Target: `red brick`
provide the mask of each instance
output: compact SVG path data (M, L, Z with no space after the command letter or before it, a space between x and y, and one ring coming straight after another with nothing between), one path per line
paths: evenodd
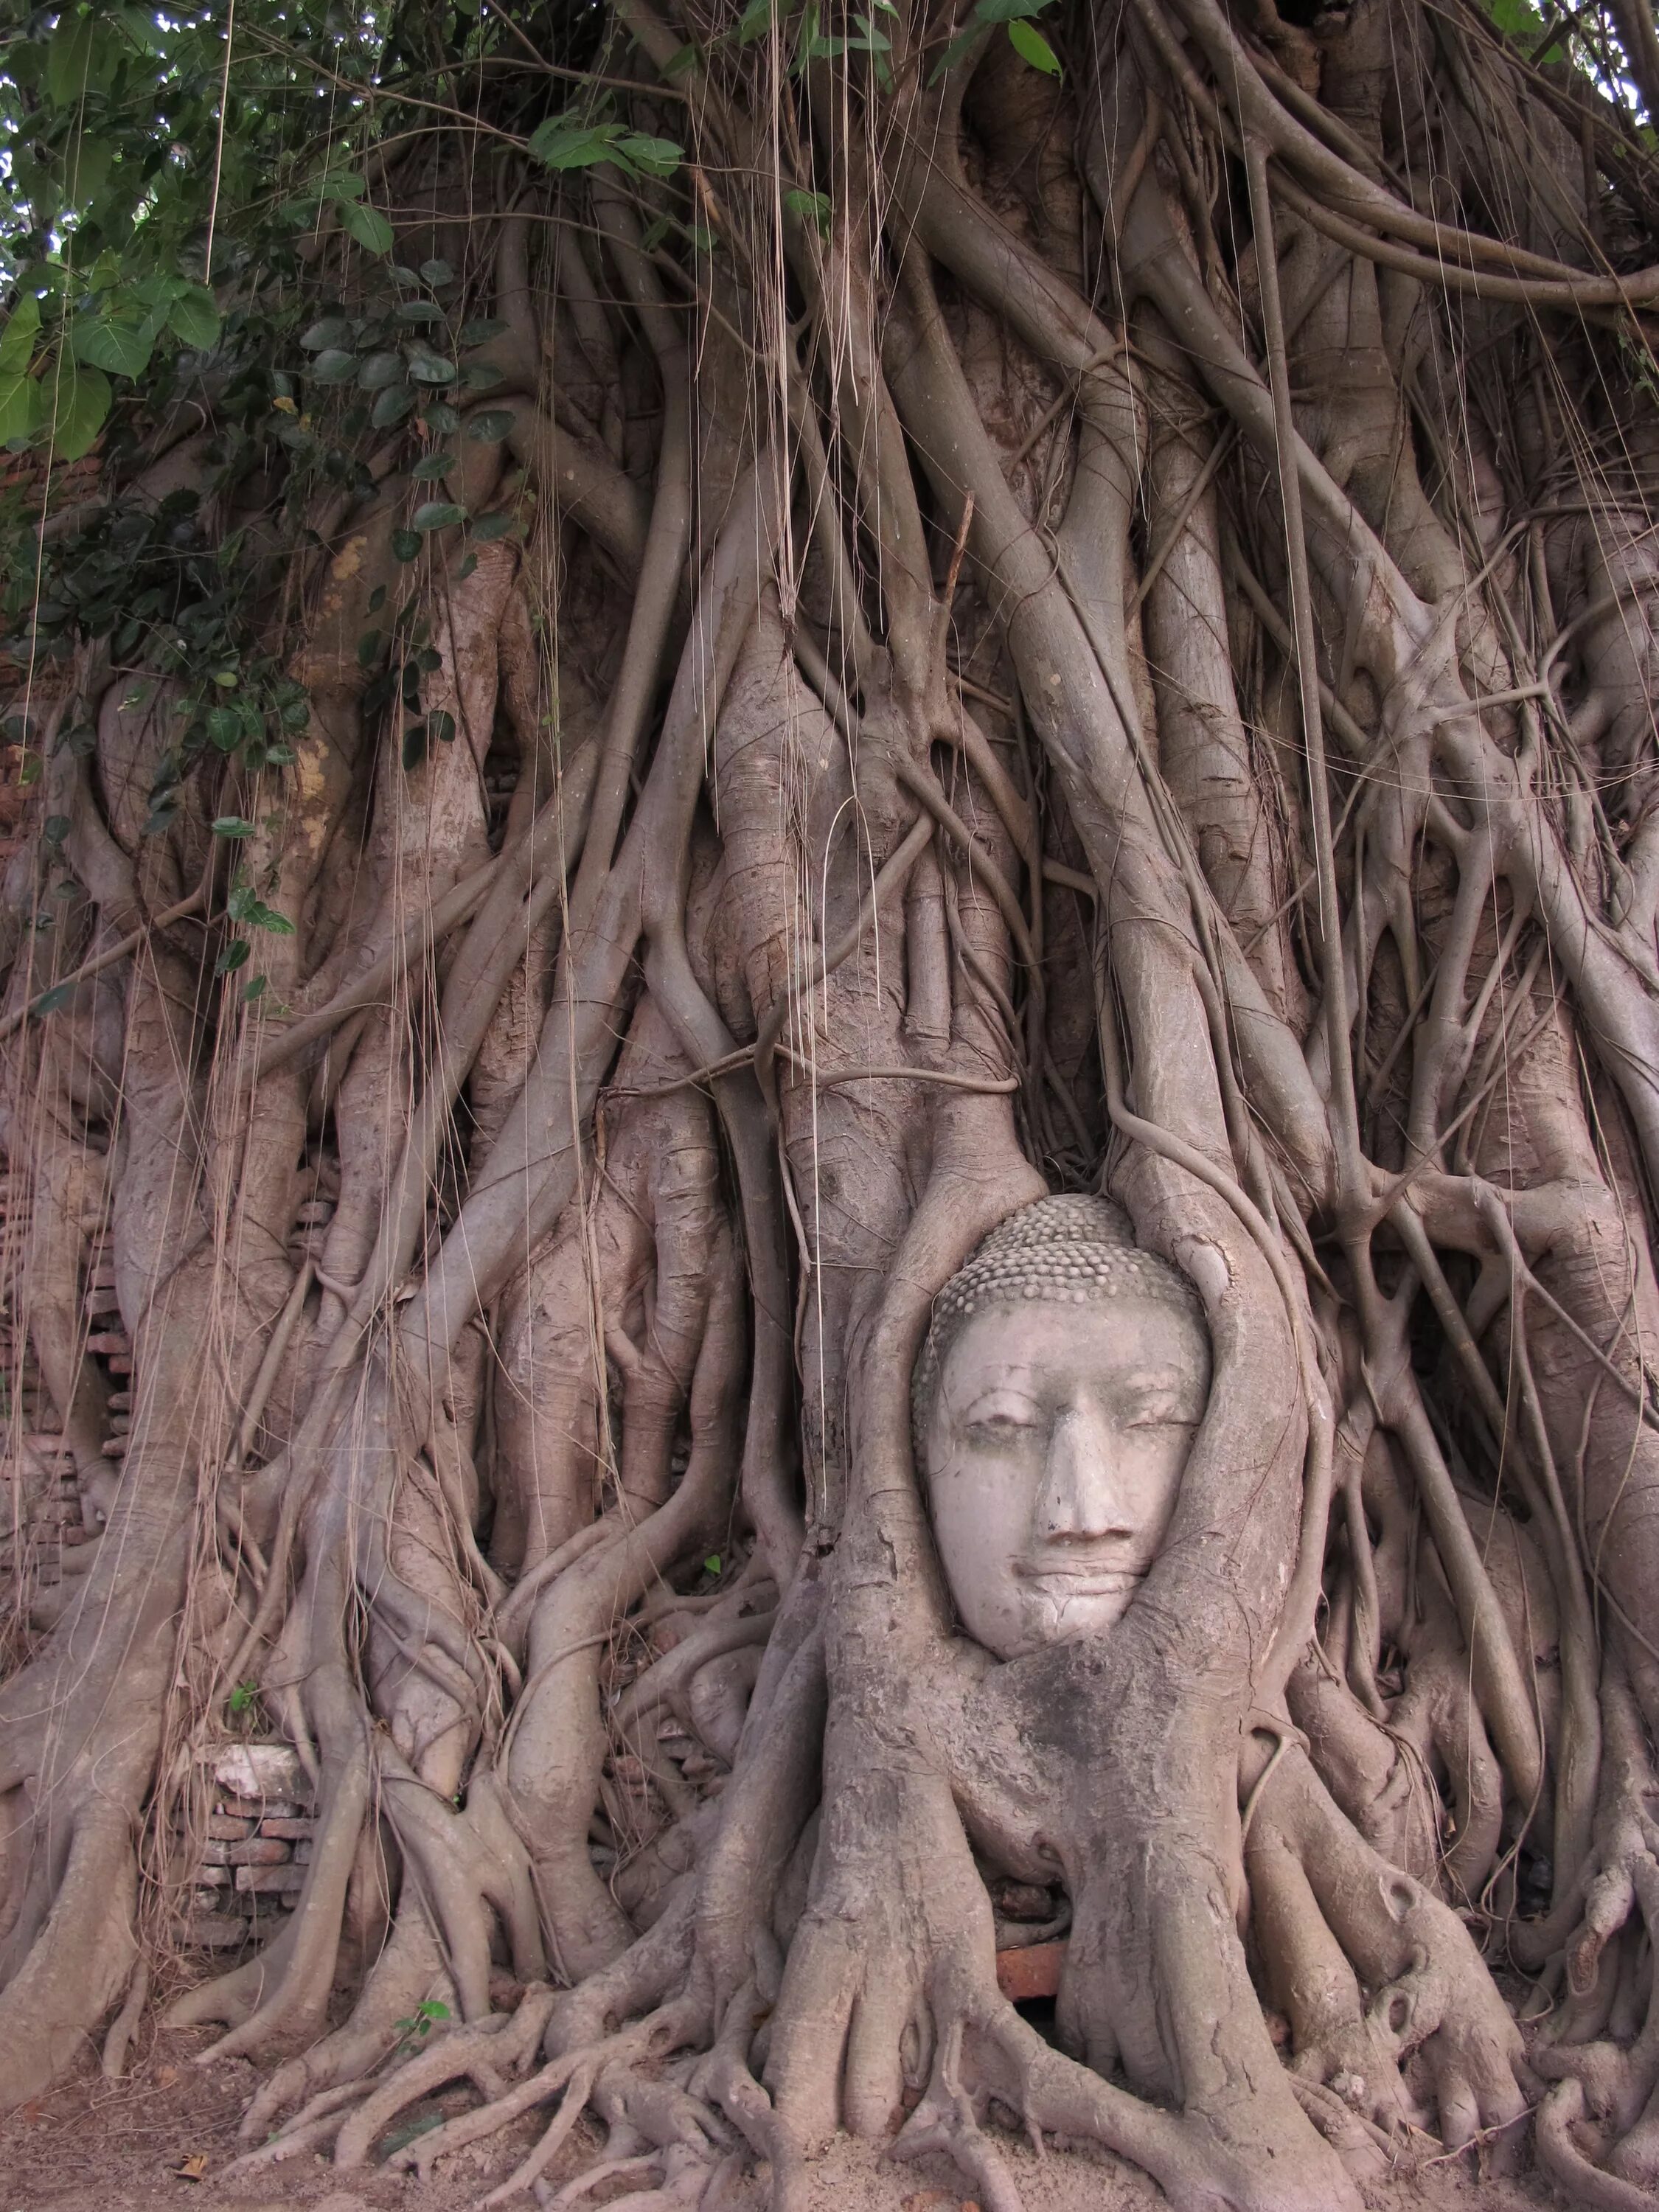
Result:
M228 1815L249 1818L257 1824L265 1820L290 1820L301 1817L301 1809L297 1802L273 1798L265 1799L248 1798L222 1789L217 1798L218 1809Z
M997 1984L1004 1996L1015 2002L1057 1996L1066 1945L1059 1941L996 1954Z
M258 1833L262 1836L295 1841L310 1838L314 1835L316 1824L313 1820L280 1816L263 1818L259 1822Z
M236 1869L235 1884L238 1890L256 1894L276 1894L301 1889L307 1878L307 1869L289 1863L279 1866L240 1866Z
M229 1842L240 1841L254 1833L254 1823L250 1820L215 1814L207 1821L207 1834L210 1839Z
M207 1863L238 1867L271 1865L288 1863L291 1850L288 1844L254 1835L238 1840L210 1840L203 1853Z

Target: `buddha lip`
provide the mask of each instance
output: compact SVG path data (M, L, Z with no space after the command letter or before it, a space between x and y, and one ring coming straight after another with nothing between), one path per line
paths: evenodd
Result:
M1143 1572L1131 1568L1114 1568L1102 1565L1069 1564L1050 1564L1045 1561L1028 1560L1019 1562L1015 1571L1022 1578L1039 1583L1064 1583L1076 1586L1077 1594L1114 1593L1144 1579Z

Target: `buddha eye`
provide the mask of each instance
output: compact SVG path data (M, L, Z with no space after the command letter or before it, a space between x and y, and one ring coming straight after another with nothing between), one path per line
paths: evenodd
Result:
M1197 1417L1186 1414L1178 1409L1166 1405L1144 1407L1133 1413L1124 1425L1131 1431L1170 1428L1188 1431L1195 1429L1199 1424Z
M1038 1425L1034 1411L1006 1407L997 1407L975 1412L965 1425L969 1439L985 1444L1007 1443L1034 1430Z

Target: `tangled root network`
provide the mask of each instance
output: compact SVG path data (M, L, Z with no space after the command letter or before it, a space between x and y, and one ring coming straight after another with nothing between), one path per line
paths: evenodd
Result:
M336 47L254 0L212 40L225 240L259 82L300 86L355 179L261 256L213 246L218 343L124 386L98 460L13 542L7 586L23 780L0 918L10 1440L0 1750L0 2099L29 2098L100 2044L112 2071L158 2018L258 2068L237 2172L313 2154L429 2172L471 2144L498 2202L713 2209L757 2165L787 2212L837 2129L952 2159L985 2212L1018 2212L1008 2130L1109 2147L1189 2212L1332 2212L1395 2165L1462 2152L1485 2172L1535 2158L1577 2206L1659 2206L1659 43L1638 0L1502 32L1475 0L1041 0L751 6L720 0L388 10ZM1212 1375L1160 1548L1111 1630L995 1656L961 1620L917 1470L910 1382L937 1297L992 1230L1044 1193L1107 1194L1202 1308ZM289 1746L309 1830L277 1910L226 1843L215 1764L244 1739ZM1017 2001L1009 1958L1042 1944L1054 2002Z

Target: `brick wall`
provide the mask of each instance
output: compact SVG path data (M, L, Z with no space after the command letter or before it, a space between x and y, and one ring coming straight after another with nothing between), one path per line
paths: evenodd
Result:
M234 1948L269 1931L296 1903L305 1883L315 1829L311 1783L291 1746L279 1741L224 1743L207 1755L213 1794L205 1839L191 1876L191 1908L183 1925L184 1940L193 1948Z

